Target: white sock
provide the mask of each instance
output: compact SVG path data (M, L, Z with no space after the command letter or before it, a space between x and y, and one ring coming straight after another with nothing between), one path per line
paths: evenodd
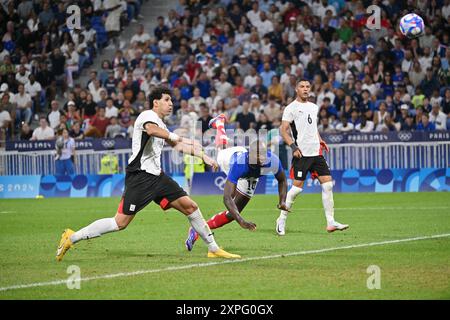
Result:
M293 185L288 192L286 198L286 206L290 209L295 201L296 197L303 191L303 189L295 186ZM287 219L288 213L288 211L281 210L280 214L280 218L285 219Z
M208 246L208 250L212 252L216 252L219 248L210 229L208 225L204 219L200 211L200 209L198 209L189 215L187 217L192 227L199 235L202 239Z
M89 225L81 229L73 234L70 238L73 244L81 240L84 240L94 238L110 232L118 231L119 228L114 218L106 218L100 219L95 221Z
M329 182L324 183L321 185L322 189L322 197L323 205L327 222L328 226L334 223L334 204L332 188L333 188L333 184L330 180Z

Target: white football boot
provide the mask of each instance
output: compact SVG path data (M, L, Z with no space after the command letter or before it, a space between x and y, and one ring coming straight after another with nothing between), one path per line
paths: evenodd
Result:
M326 230L330 233L333 232L337 230L341 231L345 230L349 228L349 225L345 224L341 224L341 223L335 221L335 222L327 226Z
M286 218L283 218L279 217L276 221L276 231L279 236L284 236L285 234Z

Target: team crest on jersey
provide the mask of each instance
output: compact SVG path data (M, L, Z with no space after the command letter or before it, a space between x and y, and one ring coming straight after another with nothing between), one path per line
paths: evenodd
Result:
M129 211L135 211L136 207L136 205L132 204L131 203Z
M299 171L297 174L297 175L300 179L302 176L302 171Z

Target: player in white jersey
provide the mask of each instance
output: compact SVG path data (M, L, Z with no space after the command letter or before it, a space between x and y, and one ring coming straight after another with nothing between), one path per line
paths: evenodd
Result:
M207 156L200 145L194 141L186 139L168 131L162 119L172 112L171 90L161 87L153 90L149 98L152 109L141 113L135 121L132 142L132 155L126 170L125 189L115 217L98 220L76 232L67 229L63 232L56 256L57 261L61 261L65 253L77 242L101 236L103 234L125 229L134 218L136 213L153 201L159 204L163 210L173 208L186 215L192 227L208 246L208 257L213 258L219 257L224 258L240 258L240 256L229 253L219 248L210 229L206 223L197 205L173 179L161 171L161 153L165 142L180 151L202 158L204 162L217 170L218 166L216 161Z
M296 88L297 98L286 107L283 113L280 132L285 143L292 148L293 154L290 178L293 179L293 185L287 194L286 203L287 208L291 208L295 200L296 196L302 192L304 182L309 171L314 180L316 178L320 181L322 189L322 198L327 224L326 230L330 232L347 229L350 226L339 223L334 220L334 205L332 189L333 185L330 170L326 161L322 154L322 149L328 152L328 147L319 135L317 124L319 109L317 105L308 101L311 87L310 82L302 79L297 83ZM286 222L288 211L282 210L276 224L276 230L279 235L284 235ZM290 129L292 129L293 138L291 138Z

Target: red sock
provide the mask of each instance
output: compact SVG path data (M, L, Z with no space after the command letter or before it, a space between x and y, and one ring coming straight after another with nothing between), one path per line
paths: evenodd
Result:
M210 228L210 229L214 229L219 228L226 224L230 223L232 220L229 219L226 214L227 214L228 211L224 211L222 212L217 214L207 221L207 223Z
M217 121L215 125L215 127L217 130L215 140L216 146L222 146L226 147L226 146L228 142L226 138L226 133L223 122Z

